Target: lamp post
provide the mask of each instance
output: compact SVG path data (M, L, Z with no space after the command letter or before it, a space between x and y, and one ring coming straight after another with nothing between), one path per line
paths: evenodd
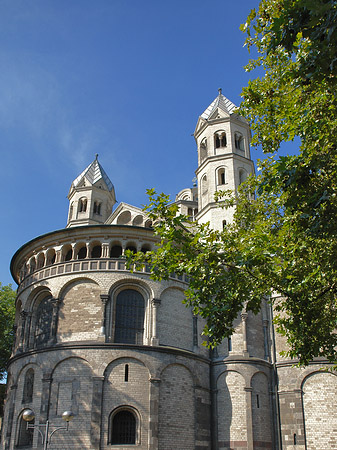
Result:
M53 434L60 430L64 430L68 431L69 426L69 422L73 419L74 415L71 411L65 411L62 415L62 419L68 424L64 427L56 427L49 435L49 430L50 426L51 426L48 419L45 424L37 424L39 425L30 424L28 423L35 419L35 413L31 409L27 409L23 411L22 417L27 423L27 429L32 429L36 428L40 434L42 438L43 450L47 450L50 441ZM44 427L44 433L39 429Z

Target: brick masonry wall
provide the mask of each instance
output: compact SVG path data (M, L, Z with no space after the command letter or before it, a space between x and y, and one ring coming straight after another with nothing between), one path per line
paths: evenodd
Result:
M60 307L59 313L58 330L58 340L61 342L65 341L90 340L97 339L100 335L100 330L102 319L102 302L100 298L100 288L93 282L87 281L76 281L69 286L64 293Z
M162 345L166 345L185 349L189 350L193 350L193 321L191 309L182 304L184 297L183 291L173 288L171 288L164 291L161 297L161 303L158 309L158 329L159 343Z
M305 379L303 386L303 408L305 423L306 438L307 450L320 450L337 449L337 421L336 410L337 388L337 376L331 373L318 373L316 372Z
M228 371L220 375L217 382L217 403L218 425L218 432L219 450L228 450L237 444L243 450L247 448L247 430L246 407L246 394L244 390L245 382L243 376L236 372Z
M193 381L191 373L184 367L180 365L174 364L165 369L161 375L160 390L159 415L159 450L195 450L195 411Z
M142 362L136 359L130 358L122 358L114 361L107 367L103 392L103 412L102 433L103 439L101 449L112 448L108 445L111 420L111 414L119 407L128 406L134 411L137 418L137 426L138 442L137 449L142 450L148 449L149 400L150 378L149 372ZM127 364L128 370L127 382L125 377ZM118 446L119 450L124 446Z
M270 390L268 379L264 373L260 372L253 376L251 381L252 391L252 414L253 430L254 450L272 448L272 430L271 413Z

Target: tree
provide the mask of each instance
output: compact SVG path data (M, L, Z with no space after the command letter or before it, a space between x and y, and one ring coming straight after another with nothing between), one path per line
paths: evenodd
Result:
M0 326L0 380L4 378L6 371L8 361L10 357L13 343L14 335L13 327L15 315L15 303L16 293L12 290L11 285L7 285L3 286L0 282L0 313L1 317Z
M208 322L205 331L213 346L233 332L232 323L243 307L256 313L260 309L261 299L276 291L283 296L275 305L277 329L287 337L290 357L298 358L299 364L306 364L315 356L326 356L330 362L336 362L337 286L337 148L336 54L336 1L294 0L262 0L258 11L252 11L242 29L247 33L247 46L258 51L258 58L249 62L247 71L261 66L265 72L264 77L253 80L243 90L243 102L239 111L250 123L254 133L253 145L261 145L267 157L259 163L259 175L248 179L240 188L238 193L220 192L215 195L220 207L236 206L234 221L222 231L213 231L209 226L190 222L188 218L177 214L177 208L169 203L168 197L150 190L150 203L147 208L160 241L156 251L130 258L130 262L152 264L154 279L167 279L171 272L190 275L190 285L186 293L186 302ZM281 142L293 140L296 135L301 139L299 155L285 157L277 155Z

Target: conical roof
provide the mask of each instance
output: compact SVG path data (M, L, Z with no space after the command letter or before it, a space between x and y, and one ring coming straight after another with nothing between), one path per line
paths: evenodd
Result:
M98 154L95 159L72 183L74 187L78 186L85 177L93 186L99 179L103 179L109 191L113 191L114 187L111 181L101 165L98 161Z
M228 99L223 95L221 89L219 89L219 94L215 99L201 115L200 117L203 119L207 120L217 108L221 109L225 112L232 115L233 111L238 107L235 105Z

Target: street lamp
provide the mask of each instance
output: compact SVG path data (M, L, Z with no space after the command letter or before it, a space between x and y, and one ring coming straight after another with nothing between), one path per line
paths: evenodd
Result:
M62 419L67 423L66 427L57 427L49 434L49 429L50 425L48 419L45 424L39 424L37 425L28 423L35 419L35 413L31 409L27 409L23 411L22 417L27 423L27 429L35 429L36 427L42 438L43 450L47 450L48 444L51 440L52 435L60 430L64 430L68 431L69 426L69 422L73 419L74 415L71 411L65 411L62 415ZM40 429L40 427L44 427L44 434Z

